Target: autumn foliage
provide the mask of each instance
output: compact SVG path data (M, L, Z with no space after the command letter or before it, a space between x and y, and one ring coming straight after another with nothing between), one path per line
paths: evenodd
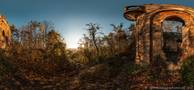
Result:
M101 25L92 23L86 24L86 29L87 33L85 33L78 43L81 45L76 49L70 49L66 48L66 44L63 38L57 31L52 23L44 21L44 22L32 21L17 29L14 25L11 26L12 34L12 43L10 47L5 49L0 50L0 88L5 89L41 89L84 90L112 90L117 89L126 90L140 88L138 89L143 89L154 86L183 86L188 82L189 84L193 84L193 81L187 81L193 77L188 76L190 72L187 64L184 65L183 76L182 80L179 71L171 71L167 70L166 62L162 60L154 61L149 65L138 65L134 63L135 51L135 43L133 29L134 31L134 25L132 25L128 28L124 28L122 23L118 25L110 24L113 28L112 32L105 34L103 33ZM186 79L185 83L182 82Z

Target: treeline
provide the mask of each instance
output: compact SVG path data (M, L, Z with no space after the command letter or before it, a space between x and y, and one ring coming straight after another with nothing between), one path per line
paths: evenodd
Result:
M78 43L79 43L79 47L77 50L77 52L71 52L70 56L73 61L75 61L83 63L97 63L101 61L102 60L106 60L107 58L116 57L114 56L125 57L133 57L133 56L131 52L135 47L133 48L134 45L132 45L134 39L132 31L134 30L134 25L132 25L128 28L124 28L123 24L121 23L118 25L111 24L111 25L113 28L112 32L106 34L105 35L101 29L102 27L98 24L92 23L88 23L90 24L86 24L87 29L87 33L85 33Z
M12 35L12 41L11 46L5 49L0 49L0 89L3 85L12 89L14 85L18 89L25 87L30 88L41 89L45 87L49 89L54 87L58 89L79 90L79 89L88 90L92 89L97 90L101 89L110 90L117 88L126 90L136 88L143 88L153 86L185 86L194 85L194 81L193 77L194 73L193 67L194 61L193 56L189 57L183 64L180 71L171 71L167 70L168 64L166 61L159 58L151 62L150 65L144 64L138 65L133 62L135 57L135 47L136 49L134 33L135 27L133 24L125 29L122 23L117 25L111 24L113 31L107 34L103 33L101 25L93 23L86 24L86 29L87 33L85 33L78 43L79 43L79 47L76 49L70 49L66 48L66 44L52 23L44 21L45 22L32 21L19 28L16 28L13 24L11 27ZM28 86L25 84L28 83Z
M56 30L53 24L49 22L43 21L45 22L31 21L30 22L23 26L19 28L17 28L13 25L11 26L12 36L12 44L6 49L6 57L8 57L10 62L14 63L20 70L25 70L42 75L54 75L52 74L65 70L63 69L69 65L69 64L66 53L66 44L63 39L60 35Z
M15 63L15 65L23 70L31 71L34 73L43 75L47 75L62 72L68 71L76 68L78 66L74 66L77 65L96 64L106 60L107 59L113 57L123 57L125 58L132 57L132 55L130 55L130 46L132 42L133 38L132 32L134 28L133 24L128 28L124 28L122 23L118 25L110 24L113 28L112 32L105 34L101 31L101 26L97 24L92 23L86 24L87 29L86 29L88 33L85 33L78 43L80 44L79 48L75 50L67 49L64 40L61 35L57 31L52 23L46 21L42 22L34 21L30 21L30 22L23 26L19 28L17 28L13 25L11 26L12 36L12 42L11 46L4 50L6 50L6 54L4 56L8 58L10 62Z

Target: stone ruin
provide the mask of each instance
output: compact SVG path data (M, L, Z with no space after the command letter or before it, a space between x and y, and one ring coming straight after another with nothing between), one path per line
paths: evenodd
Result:
M125 9L124 16L127 20L134 21L135 21L135 30L133 31L135 39L135 52L136 50L135 57L135 62L138 63L148 63L148 65L151 61L159 59L163 59L175 65L178 65L189 56L194 55L194 9L189 7L171 4L144 4L146 5L134 6L127 6ZM182 23L182 27L174 27L172 31L165 30L164 25L165 21L174 21Z
M10 45L11 37L11 32L10 27L7 22L5 17L4 16L0 16L0 48L5 48Z

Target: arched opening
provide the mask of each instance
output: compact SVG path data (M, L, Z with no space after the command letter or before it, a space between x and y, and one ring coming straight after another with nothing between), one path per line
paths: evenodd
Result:
M184 25L185 25L184 21L180 18L175 16L173 16L166 18L162 23L162 45L163 43L162 47L163 51L165 54L167 60L173 63L177 63L179 61L181 52L182 51L181 47L182 39L182 30Z

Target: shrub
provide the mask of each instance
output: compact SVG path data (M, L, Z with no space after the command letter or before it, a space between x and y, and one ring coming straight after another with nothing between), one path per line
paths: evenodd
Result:
M194 56L191 56L189 57L185 60L184 61L182 66L181 67L181 73L182 79L184 83L184 84L189 85L194 85Z
M8 60L8 57L6 57L5 52L4 50L0 49L0 80L4 78L4 77L10 73L13 68L13 65L12 67L11 63L8 62L9 58Z

